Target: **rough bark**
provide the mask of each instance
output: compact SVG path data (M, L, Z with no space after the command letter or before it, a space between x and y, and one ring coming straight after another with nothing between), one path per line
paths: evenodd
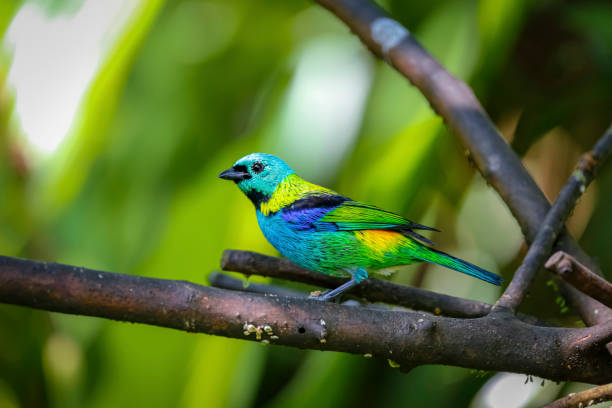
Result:
M583 265L570 255L562 251L558 251L550 257L546 264L546 268L555 272L564 280L582 292L592 297L608 307L612 307L612 284L593 272Z
M524 323L508 314L471 319L460 319L436 316L421 312L399 311L386 311L364 307L351 307L312 300L260 295L201 286L189 282L157 279L98 271L66 265L31 261L8 257L0 257L0 301L57 312L103 317L116 320L143 323L182 330L303 348L338 351L369 355L396 361L404 371L423 364L446 364L485 370L508 371L531 374L558 381L572 380L601 384L612 381L612 358L602 346L612 337L612 322L588 328L571 329L534 326Z

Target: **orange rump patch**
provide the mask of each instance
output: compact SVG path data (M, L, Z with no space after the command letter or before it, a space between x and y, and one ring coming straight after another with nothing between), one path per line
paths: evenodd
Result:
M400 232L386 230L360 230L354 232L357 240L381 255L385 253L392 252L401 242L405 241L405 237Z

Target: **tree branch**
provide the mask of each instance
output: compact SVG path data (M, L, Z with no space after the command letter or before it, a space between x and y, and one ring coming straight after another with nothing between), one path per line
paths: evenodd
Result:
M221 273L213 271L208 276L208 280L211 286L219 288L237 291L241 291L286 297L295 298L305 298L308 296L304 293L276 286L256 283L243 281Z
M225 289L270 295L302 299L306 299L309 295L305 293L273 285L261 284L250 282L235 278L225 274L214 271L208 275L208 280L211 286L218 288ZM387 306L381 305L362 303L356 300L349 299L342 302L341 305L356 306L361 306L365 305L370 308L389 310Z
M315 0L322 6L328 9L347 25L375 55L384 59L421 91L432 107L444 120L469 150L479 170L488 183L494 187L506 203L521 227L527 242L532 242L540 228L541 223L550 209L550 204L515 154L505 142L468 86L445 70L418 42L405 28L378 6L367 0ZM561 287L587 324L595 324L612 318L612 310L567 285ZM597 272L597 268L564 228L559 237L555 248L568 252Z
M584 293L585 293L609 307L612 307L612 284L603 278L589 270L586 266L583 265L570 255L562 251L558 251L549 258L545 265L546 268L553 271L566 281Z
M522 263L516 272L511 282L496 305L515 311L523 300L537 272L543 265L550 253L559 233L563 228L566 220L579 198L586 189L593 179L598 168L603 165L612 150L612 127L611 125L591 151L584 154L580 160L576 168L543 221L542 226L530 247Z
M382 302L397 305L416 310L422 310L437 314L453 317L474 318L484 316L488 314L492 306L483 302L469 300L437 293L421 289L395 284L374 278L370 278L351 289L349 293L372 302ZM348 280L314 272L301 268L287 260L248 251L225 250L221 260L221 270L239 272L248 275L257 275L282 279L328 288L336 288Z
M596 387L577 393L573 393L544 406L543 408L585 408L595 404L599 404L599 403L612 400L612 383Z
M612 338L612 321L600 326L573 329L530 326L510 316L497 316L474 319L456 319L409 311L387 311L361 307L357 308L312 300L285 298L225 290L197 285L184 281L165 280L97 271L67 265L30 261L0 256L0 301L57 312L95 316L124 321L143 323L182 330L303 348L339 351L395 360L404 371L422 364L447 364L486 370L507 371L531 374L557 381L571 380L602 384L612 380L612 357L604 351L603 344ZM585 339L589 339L589 348L576 348Z
M367 300L371 302L381 302L404 307L409 309L426 311L439 315L462 318L475 318L487 315L493 306L486 303L437 293L422 289L396 284L370 277L359 285L350 289L347 293ZM221 260L221 270L239 272L248 275L256 275L298 282L321 287L334 289L348 280L314 272L301 268L290 261L249 251L231 250L225 250ZM519 319L530 324L548 326L548 323L530 315L518 314ZM235 282L229 289L238 289Z

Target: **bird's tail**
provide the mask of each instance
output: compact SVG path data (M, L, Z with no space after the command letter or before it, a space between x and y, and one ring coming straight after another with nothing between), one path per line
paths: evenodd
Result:
M422 249L416 257L424 261L434 263L463 273L478 278L482 280L499 286L504 279L496 274L495 274L470 263L438 250L422 246Z

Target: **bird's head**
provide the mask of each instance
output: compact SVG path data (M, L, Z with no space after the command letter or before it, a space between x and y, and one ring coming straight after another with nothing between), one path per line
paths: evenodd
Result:
M244 193L256 204L270 197L274 192L279 183L294 172L284 161L273 155L261 153L253 153L239 159L233 166L233 167L222 172L218 177L224 179L234 181L241 190Z

